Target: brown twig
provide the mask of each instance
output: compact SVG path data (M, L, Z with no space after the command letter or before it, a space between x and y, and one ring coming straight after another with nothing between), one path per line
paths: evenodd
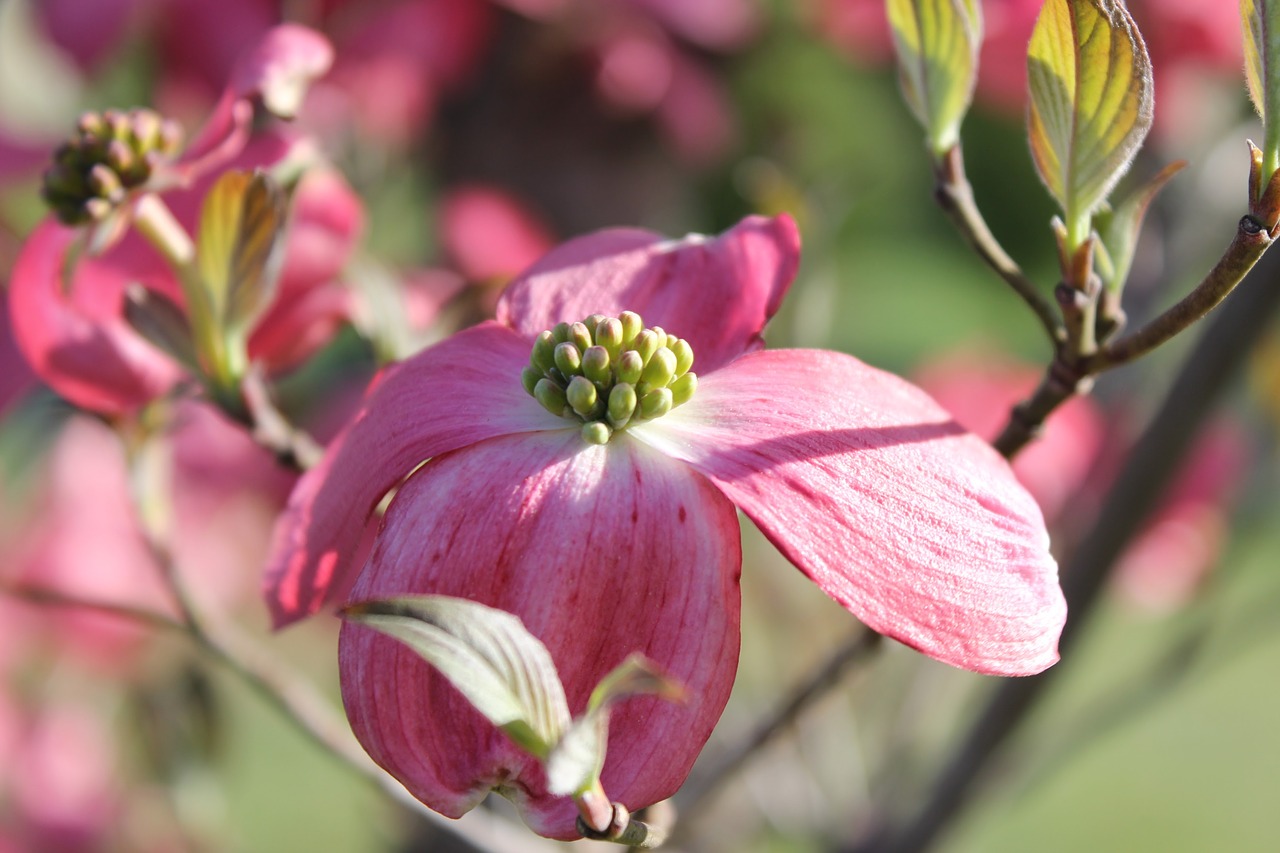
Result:
M936 201L960 233L987 265L995 271L1033 311L1051 341L1057 343L1064 340L1065 331L1048 300L1043 297L1017 264L1006 252L992 233L976 204L972 188L965 173L962 150L957 143L934 164Z
M676 807L681 813L692 814L721 783L736 772L765 745L794 723L802 712L815 699L837 684L850 667L864 660L880 646L881 635L869 629L862 629L847 640L811 674L791 690L787 699L775 708L739 741L722 750L705 771L696 774L684 785L675 798Z

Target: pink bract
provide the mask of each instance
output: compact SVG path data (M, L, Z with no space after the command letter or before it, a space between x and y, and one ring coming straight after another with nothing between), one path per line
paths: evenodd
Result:
M331 603L430 592L465 596L516 613L547 646L565 683L571 710L579 712L598 679L632 652L642 652L687 686L691 699L684 706L634 699L615 718L602 782L608 794L634 810L668 796L679 786L722 711L735 675L739 635L739 532L734 506L746 513L799 569L871 627L951 664L990 673L1028 674L1053 664L1065 610L1040 511L1000 457L911 384L840 353L806 350L762 351L762 331L794 278L800 252L796 225L786 216L748 218L721 236L670 240L643 230L606 230L563 243L511 284L498 306L498 320L462 332L386 372L317 467L302 478L276 531L266 593L277 624L286 624ZM473 711L412 652L365 628L347 623L339 641L344 699L354 730L371 755L428 805L450 816L463 813L494 787L514 800L534 830L557 839L576 836L570 801L548 796L541 769ZM659 419L630 427L604 446L586 445L576 424L550 414L524 392L519 379L535 335L558 322L631 310L692 344L700 386L692 400ZM380 500L397 490L362 571L353 557Z

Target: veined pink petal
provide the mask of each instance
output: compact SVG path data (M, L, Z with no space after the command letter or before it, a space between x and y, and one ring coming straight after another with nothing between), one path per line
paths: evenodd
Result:
M331 443L322 461L299 481L275 530L266 577L266 595L276 626L282 626L317 611L325 603L346 594L359 567L351 564L368 518L384 495L425 460L488 438L520 432L565 429L567 422L547 412L523 390L519 374L528 361L531 343L498 324L490 322L461 332L385 372L351 422Z
M412 476L393 501L371 558L352 594L354 600L427 593L463 596L517 614L550 651L564 684L571 711L579 715L597 681L634 651L641 651L687 687L687 703L677 705L652 698L627 700L613 713L603 784L608 795L634 810L670 796L683 780L726 703L738 661L740 538L734 507L707 480L688 467L624 436L603 447L586 445L575 431L495 438L437 459ZM576 838L572 801L547 795L542 769L481 716L410 649L369 629L348 623L340 636L340 661L344 702L354 730L370 755L433 809L457 818L497 785L513 799L534 831L556 838Z
M717 368L747 350L762 347L761 333L766 322L775 313L796 272L799 259L799 234L792 219L784 214L775 218L751 216L716 238L694 235L670 241L652 232L635 229L608 229L571 240L551 251L510 285L497 306L497 318L530 337L563 321L575 322L595 313L616 314L627 309L640 313L648 326L656 325L690 342L696 354L695 370L700 373Z
M34 382L35 378L16 348L9 321L9 311L6 301L0 300L0 417L2 417L10 404L23 395ZM0 502L4 497L3 490L0 490Z
M50 220L37 227L24 244L13 270L10 285L10 310L16 344L39 377L60 394L80 406L103 413L117 414L139 407L168 390L181 374L176 364L133 331L122 318L123 272L98 259L82 258L75 271L72 291L64 284L64 266L77 233ZM77 299L75 292L82 289L101 291Z
M913 385L845 355L827 351L781 350L749 354L703 379L693 399L660 420L631 429L638 438L690 464L711 478L804 573L869 626L945 662L981 672L1010 675L1040 672L1057 660L1056 644L1066 612L1040 510L991 447L959 427L941 407Z

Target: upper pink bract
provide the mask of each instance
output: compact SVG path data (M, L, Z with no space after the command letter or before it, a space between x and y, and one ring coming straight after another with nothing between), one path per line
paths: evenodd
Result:
M464 596L516 613L551 651L576 714L601 676L631 653L641 651L686 685L691 700L683 705L633 699L615 717L602 781L608 794L634 810L668 796L679 786L722 711L735 673L738 644L740 549L735 504L809 577L868 625L948 663L990 673L1027 674L1052 665L1065 610L1041 514L1003 460L913 385L840 353L806 350L761 351L761 333L794 278L799 256L797 228L786 216L748 218L721 236L672 240L641 230L608 230L578 238L553 250L507 288L494 321L462 332L385 372L320 464L301 479L276 530L266 594L278 625L296 620L337 599L352 601L429 592ZM350 623L339 641L344 699L354 730L371 755L433 809L459 816L495 787L513 798L534 830L559 839L576 836L571 802L548 796L541 770L403 645ZM603 447L584 444L576 425L547 413L520 387L533 336L557 322L628 309L692 343L700 382L694 398L662 419L631 427ZM397 490L362 571L355 556L378 503L393 487Z

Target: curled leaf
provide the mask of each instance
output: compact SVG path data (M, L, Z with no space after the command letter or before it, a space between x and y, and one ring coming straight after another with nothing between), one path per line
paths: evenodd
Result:
M221 176L204 199L198 237L197 256L202 278L209 296L210 312L220 328L246 329L262 313L274 297L282 252L286 207L283 194L277 185L262 172L229 171Z
M1186 161L1177 161L1168 165L1158 173L1138 187L1112 209L1100 213L1095 219L1108 263L1099 265L1099 275L1108 291L1119 294L1129 274L1144 218L1152 201L1169 180L1186 166Z
M1029 44L1028 71L1030 92L1029 141L1038 173L1067 216L1069 227L1085 220L1101 204L1128 167L1151 126L1153 111L1153 87L1150 59L1136 25L1121 0L1045 0Z
M605 676L592 692L586 713L574 720L547 757L546 768L549 790L555 795L579 795L593 788L598 782L606 755L609 716L612 705L624 698L637 695L654 695L664 699L680 701L684 694L683 687L665 674L651 661L639 654L634 654Z
M975 0L887 0L887 10L898 59L899 80L908 105L926 129L931 150L936 155L941 155L958 141L960 124L970 104L977 73L978 53L981 42L981 15Z
M441 673L484 716L508 734L522 749L543 760L560 740L570 720L565 694L547 648L512 614L464 599L444 596L413 596L366 602L348 607L341 614L349 621L365 625L405 643Z

